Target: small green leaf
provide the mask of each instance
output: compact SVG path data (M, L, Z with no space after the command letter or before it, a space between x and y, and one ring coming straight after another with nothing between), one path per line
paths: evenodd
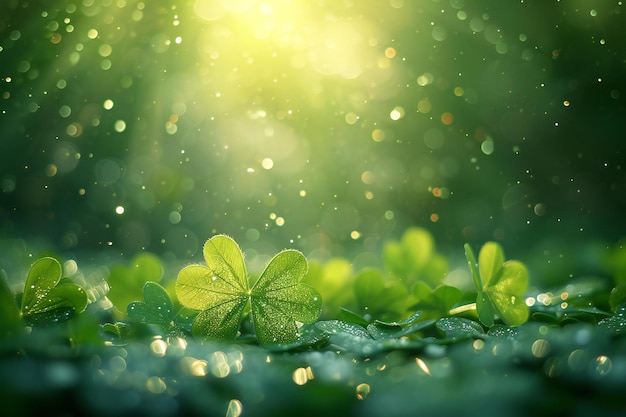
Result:
M124 322L117 322L115 323L106 323L101 326L101 329L106 340L114 345L125 345L133 334L133 326L128 323Z
M498 244L494 242L488 242L484 244L479 253L478 266L482 283L482 288L484 289L490 286L497 280L504 261L504 256L502 250Z
M494 242L487 242L480 250L477 270L474 256L469 245L465 245L466 257L478 292L476 306L477 312L481 322L487 326L492 326L494 322L494 316L498 316L507 324L511 326L521 325L528 320L529 310L524 298L524 294L528 286L528 273L524 264L518 261L504 261L504 255L500 246Z
M472 320L456 317L449 318L442 318L436 322L436 327L445 334L447 338L457 339L474 338L481 338L485 336L485 333L480 324Z
M178 299L185 307L201 311L193 322L193 333L201 336L222 339L234 339L239 329L244 309L250 301L251 314L258 340L260 344L293 343L298 337L296 321L306 323L315 321L320 314L322 302L320 294L312 287L301 282L307 271L306 259L300 252L293 250L286 250L276 255L270 262L253 287L249 290L248 279L242 253L239 247L231 238L224 235L218 235L208 240L203 250L206 265L193 265L183 268L179 273L175 288Z
M400 321L394 322L388 322L377 320L374 321L375 324L383 326L392 327L396 328L397 327L406 327L412 325L419 320L422 315L422 311L417 311L405 319Z
M128 317L134 322L144 324L153 324L157 325L166 331L170 331L174 326L175 311L170 298L166 290L160 284L153 282L148 282L143 286L144 302L138 301L130 303L127 308Z
M271 351L280 352L294 351L315 348L319 348L327 344L330 338L328 334L313 324L305 324L300 330L300 335L296 341L291 343L268 345L266 348Z
M330 320L326 321L321 321L316 323L315 325L322 330L330 334L346 334L354 337L366 339L372 339L372 337L365 328L359 325L338 320Z
M339 317L341 320L352 323L357 324L365 328L369 323L367 320L358 314L348 309L344 308L340 308Z
M485 293L481 291L477 297L476 306L476 310L478 314L479 319L485 326L489 327L494 324L494 318L495 312L492 304L488 297Z
M482 285L478 269L477 268L477 262L473 252L469 244L464 244L465 254L472 277L475 287L479 293L482 292Z
M367 326L367 330L372 337L377 340L383 340L398 339L404 336L410 335L429 327L436 322L433 320L424 320L412 324L393 327L385 325L381 325L380 322L373 322Z
M36 261L32 266L28 274L22 299L22 313L27 320L41 322L42 316L37 320L35 316L46 313L47 321L55 322L67 318L73 314L82 312L88 304L88 299L84 289L67 279L61 281L62 271L61 266L55 258L45 257ZM54 310L59 310L57 315Z

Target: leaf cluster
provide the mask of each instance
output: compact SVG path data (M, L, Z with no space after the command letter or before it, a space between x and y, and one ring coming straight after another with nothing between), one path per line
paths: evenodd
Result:
M317 347L336 342L336 334L346 332L378 341L407 340L419 345L424 337L439 337L451 322L460 327L456 315L475 324L461 323L465 326L484 329L521 325L531 318L536 321L559 324L575 321L603 321L608 324L621 322L609 312L592 306L572 303L565 308L559 303L528 305L528 270L522 262L506 259L499 244L489 241L481 248L477 259L469 245L464 246L475 293L467 292L445 283L447 263L435 250L432 236L424 229L408 229L399 242L388 242L383 250L385 270L370 268L355 272L347 259L336 259L324 264L309 265L303 254L295 250L285 250L275 255L257 279L251 283L242 251L234 240L222 234L208 240L202 249L205 263L183 266L170 290L157 282L163 277L163 266L157 257L149 253L139 254L130 261L130 266L119 265L111 268L108 298L113 304L109 321L79 320L90 302L85 289L68 278L63 278L61 264L54 257L44 257L33 263L26 278L23 295L17 301L4 279L0 280L1 336L5 339L22 333L25 326L48 326L63 322L80 323L80 327L95 323L100 330L84 330L92 336L81 339L75 332L71 336L77 340L96 340L98 332L102 340L124 343L142 335L155 335L248 342L252 341L281 350ZM615 312L625 296L619 282L611 294L611 307ZM583 282L579 288L592 288Z

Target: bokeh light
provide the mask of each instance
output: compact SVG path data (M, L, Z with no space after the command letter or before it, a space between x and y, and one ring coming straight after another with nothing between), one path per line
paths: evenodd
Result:
M297 2L286 0L156 2L89 0L84 2L52 1L44 5L9 1L0 6L0 108L2 206L0 212L3 236L43 238L62 251L106 250L125 257L143 249L181 260L198 255L203 242L214 233L228 233L254 254L268 254L288 246L322 256L349 256L375 248L412 225L428 227L443 247L460 247L463 242L510 238L509 247L529 248L538 235L617 238L621 227L608 227L599 218L623 219L623 140L618 136L624 113L623 57L619 20L622 5L577 6L561 2L536 4L522 2L495 9L486 2L449 1Z

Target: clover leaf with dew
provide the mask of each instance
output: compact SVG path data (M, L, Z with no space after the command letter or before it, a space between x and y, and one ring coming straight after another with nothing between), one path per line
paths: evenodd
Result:
M183 306L200 311L192 325L192 333L199 336L220 339L234 339L238 333L244 310L249 306L259 344L293 343L298 337L298 328L296 322L311 323L317 319L321 311L322 302L321 295L312 287L301 282L307 271L307 262L303 254L295 250L285 250L274 256L254 285L250 287L242 253L236 242L230 237L218 234L207 241L202 251L207 265L192 265L184 267L178 274L175 288L178 299Z
M28 273L22 298L22 305L21 309L23 317L28 323L54 323L67 320L72 316L85 310L88 303L88 298L84 289L67 278L62 278L62 267L56 259L51 257L43 257L34 262Z
M465 244L465 252L475 286L478 292L476 304L476 310L480 320L484 325L489 327L493 325L495 316L501 318L507 325L514 326L521 325L527 321L530 312L523 297L528 285L528 273L524 264L518 261L512 260L504 261L504 254L500 245L494 242L487 242L480 250L477 263L469 244Z
M167 334L183 333L177 327L175 320L176 314L173 304L166 290L159 284L155 282L149 281L144 284L143 289L144 301L139 301L131 302L127 307L127 314L131 321L142 324L155 325L160 328Z

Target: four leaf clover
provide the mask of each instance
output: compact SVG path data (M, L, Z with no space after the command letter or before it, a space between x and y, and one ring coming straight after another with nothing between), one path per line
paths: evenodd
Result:
M475 286L478 291L476 309L480 320L485 326L492 327L495 314L507 324L511 326L521 325L527 321L529 314L529 310L523 296L528 286L528 273L524 264L514 260L504 261L504 254L502 248L496 242L487 242L479 251L478 264L469 245L465 245L466 256L472 275Z
M250 287L242 253L239 247L233 239L224 235L216 235L207 241L203 249L206 265L191 265L184 268L179 272L175 288L177 296L181 304L188 308L201 311L193 322L192 332L196 335L220 339L234 339L239 329L244 309L249 306L258 341L262 344L291 343L298 338L297 322L310 323L317 319L321 311L322 302L320 294L312 287L301 282L307 271L307 263L305 257L297 250L285 250L275 255L254 285Z

